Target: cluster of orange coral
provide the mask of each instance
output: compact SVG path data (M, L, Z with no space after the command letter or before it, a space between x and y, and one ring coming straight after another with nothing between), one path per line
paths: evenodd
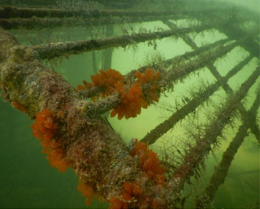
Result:
M90 206L92 202L93 199L99 199L100 202L103 202L104 201L103 197L102 197L97 193L95 192L94 188L90 185L81 180L80 179L78 184L79 184L77 188L79 192L81 192L84 197L87 197L85 202L87 206Z
M103 98L107 96L112 94L115 90L115 84L119 83L117 82L122 82L124 78L119 72L113 69L109 69L105 71L101 69L96 75L92 75L91 77L92 83L89 83L85 81L83 81L84 86L80 85L79 84L77 88L80 90L86 89L91 87L96 86L103 88L105 89L103 90L101 95L102 97ZM92 100L95 101L100 97L98 96L94 97L93 96Z
M84 80L83 81L83 85L85 86L79 85L76 87L80 90L81 90L89 88L95 86L91 83L89 83Z
M138 70L135 74L135 76L138 80L138 81L142 83L142 84L149 83L150 87L150 89L144 93L145 98L147 99L149 104L153 102L154 101L158 102L159 100L160 92L158 84L158 82L160 79L160 72L155 72L154 70L147 68L146 69L144 73L142 73L139 71Z
M120 105L115 108L111 113L110 116L113 117L117 114L118 114L118 119L122 119L125 115L126 120L127 119L131 117L135 117L139 114L141 113L141 108L147 108L147 104L143 96L142 92L142 88L140 83L134 84L133 83L131 87L127 92L124 87L123 83L117 83L115 86L120 95L121 100L120 101Z
M19 110L24 113L27 113L27 111L26 107L22 105L22 104L16 101L12 101L11 105L13 105L11 106Z
M64 158L65 156L63 151L62 146L59 142L53 140L55 134L58 128L57 123L55 123L55 114L54 112L49 110L50 109L45 109L41 112L36 113L36 119L34 123L33 123L31 127L33 130L33 135L41 141L41 145L44 147L42 153L47 154L46 158L47 158L49 162L52 167L56 167L59 171L64 172L65 172L68 167L68 163ZM59 116L62 113L58 113Z
M139 186L136 180L134 183L130 183L126 182L124 184L124 189L122 192L122 198L117 198L112 195L111 196L109 202L112 203L111 207L109 208L114 209L128 209L128 203L135 197L141 194L142 193L142 189Z
M155 72L154 70L147 68L146 69L144 73L142 73L138 70L135 74L135 77L138 78L139 81L143 83L146 83L155 81L159 81L160 79L160 72Z
M165 178L163 174L166 170L164 166L162 166L159 164L159 160L156 153L151 150L148 149L148 144L136 140L136 142L135 146L131 152L132 157L133 156L137 155L139 159L139 162L140 166L145 172L148 177L149 178L153 179L157 184L163 184L165 180Z
M122 81L123 81L124 78L123 77L119 72L113 69L109 69L105 71L104 70L100 70L98 74L91 76L91 79L94 85L97 86L107 86L111 85L114 86L117 82Z
M52 167L56 167L59 171L63 172L63 173L68 169L69 165L68 161L64 159L65 156L60 144L58 143L51 143L50 146L46 147L44 147L43 152L45 154L47 154L46 159L48 159L49 162Z
M33 135L37 138L41 140L45 140L50 142L51 138L52 139L55 132L55 131L58 127L56 123L54 123L54 118L55 114L54 112L49 110L50 109L45 109L40 112L36 113L36 118L34 123L31 127L33 130Z
M124 185L125 192L123 194L123 199L127 200L131 200L133 195L140 195L142 193L142 189L139 186L136 180L134 183L131 183L125 182Z
M158 102L160 94L158 84L157 84L160 79L160 72L156 72L148 68L147 68L143 74L139 70L134 74L137 79L135 83L134 82L128 90L126 85L123 82L124 78L118 71L111 69L106 70L108 71L100 70L98 74L91 76L92 83L88 83L85 81L83 81L84 86L78 85L78 90L86 89L94 86L98 86L104 88L102 92L102 98L112 94L117 90L120 95L120 102L119 106L114 109L109 116L113 117L118 114L118 119L122 119L124 117L127 119L131 117L135 117L141 113L141 108L147 108L149 104L150 104L154 101ZM149 89L143 92L142 85L149 82ZM92 100L95 101L99 98L99 94L98 96L92 97Z
M112 195L111 194L109 201L111 204L110 208L108 209L128 209L128 203L123 201L119 198L117 198Z

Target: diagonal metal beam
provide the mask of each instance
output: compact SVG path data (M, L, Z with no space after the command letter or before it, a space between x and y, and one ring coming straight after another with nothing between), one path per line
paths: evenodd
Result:
M248 129L250 128L250 124L255 122L258 107L260 102L259 101L260 97L259 94L258 94L250 110L244 115L242 115L242 121L244 123L240 126L236 135L232 142L229 145L229 146L224 153L223 153L221 162L215 167L215 171L211 177L210 181L207 187L206 187L201 195L201 197L196 200L195 203L197 209L204 208L210 208L212 202L216 192L221 184L223 184L228 173L229 168L233 160L235 155L242 144L245 138L248 134ZM254 114L254 117L249 116Z

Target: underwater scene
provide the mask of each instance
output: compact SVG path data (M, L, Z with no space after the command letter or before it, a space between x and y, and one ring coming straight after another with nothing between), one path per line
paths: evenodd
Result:
M238 1L204 0L43 0L0 0L0 208L75 208L112 209L199 209L204 208L247 209L259 208L260 187L259 162L260 83L259 52L260 37L259 28L260 9L258 0Z

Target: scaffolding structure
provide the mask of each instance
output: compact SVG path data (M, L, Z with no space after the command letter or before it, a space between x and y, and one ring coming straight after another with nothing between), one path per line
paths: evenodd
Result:
M7 0L0 8L0 88L4 99L11 102L13 106L26 113L32 120L44 109L48 109L58 115L61 111L63 115L56 118L60 133L55 132L58 143L62 144L63 158L92 192L87 195L87 205L95 196L108 201L113 208L185 208L186 197L181 195L185 185L194 177L198 182L205 168L205 160L214 152L213 148L219 146L224 129L239 115L241 123L235 136L224 153L209 182L195 201L194 208L211 208L217 189L224 182L233 159L249 130L254 134L259 145L259 124L257 124L257 113L259 106L259 87L252 106L248 111L242 102L250 89L259 79L259 64L240 86L236 92L229 86L228 81L237 74L253 59L259 59L259 19L252 14L244 15L247 11L221 5L204 0L198 1L195 5L189 1L168 0L162 1L149 1L152 9L142 10L148 1L134 1L130 3L126 1L68 1L29 1L18 5L16 0L12 6ZM148 105L156 105L161 103L148 98L152 87L156 82L156 94L159 98L165 93L173 91L178 82L185 83L190 75L201 72L206 66L217 81L200 88L199 92L194 93L192 98L184 97L185 103L171 111L171 115L146 134L140 141L152 145L187 116L196 112L200 105L205 105L216 91L221 88L226 92L227 100L219 107L215 107L216 114L196 132L189 131L193 142L185 142L185 149L169 145L162 151L159 164L167 169L164 173L165 179L162 184L152 178L148 178L146 173L138 166L139 160L130 155L136 145L135 140L128 147L120 136L105 122L101 115L118 107L122 102L122 95L118 89L111 94L95 102L85 99L97 96L104 92L104 88L96 85L89 86L80 91L71 86L63 77L44 65L43 61L57 60L92 51L93 69L97 72L95 52L99 50L105 50L103 61L104 70L111 67L112 48L134 46L140 43L150 43L156 51L156 41L169 37L181 38L193 51L159 62L147 64L124 75L124 88L128 90L137 82L137 71L144 75L148 68L160 73L160 78L152 83L141 83L142 92L146 97ZM84 27L94 32L98 26L105 28L105 37L97 38L90 32L91 39L87 40L53 42L42 44L21 45L9 30L30 30L66 28ZM222 77L214 63L219 59L223 58L237 47L242 47L250 54ZM116 25L147 22L160 21L170 28L153 31L122 31L123 35L114 36L112 27ZM228 37L199 47L188 34L198 34L207 31L219 31ZM126 182L141 188L142 194L131 192L131 198L127 199L124 191ZM178 27L174 22L183 19L192 21L188 27ZM157 6L160 10L154 10Z

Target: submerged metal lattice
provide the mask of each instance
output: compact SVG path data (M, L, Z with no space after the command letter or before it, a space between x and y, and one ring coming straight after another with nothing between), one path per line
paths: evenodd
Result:
M259 107L259 88L252 106L248 111L242 104L249 90L259 79L259 65L257 64L251 75L241 84L238 90L234 92L227 82L251 61L259 58L259 45L256 41L259 37L258 19L252 14L246 16L240 15L248 11L233 8L206 1L198 1L196 5L188 1L155 1L147 6L147 1L134 1L130 3L122 1L68 1L44 2L38 1L38 7L34 3L8 5L8 2L4 2L5 6L0 7L0 62L0 82L3 95L15 107L25 112L33 119L45 108L60 115L56 117L59 133L52 133L61 145L52 149L62 151L61 157L75 172L85 184L85 188L81 189L87 198L87 204L91 203L92 198L98 196L111 203L111 208L185 208L185 201L190 195L182 195L185 184L190 184L193 176L198 183L205 168L205 161L221 142L221 137L225 128L233 124L234 119L240 117L241 123L235 136L224 153L207 186L201 191L197 193L194 208L207 208L211 206L219 186L224 182L233 159L249 130L254 134L259 144L259 128L257 124L257 111ZM132 101L127 94L133 87L141 89L146 104L139 108L155 105L171 114L143 137L140 141L152 145L158 141L163 141L162 136L187 117L196 118L196 112L199 107L210 102L210 97L222 87L227 96L226 100L214 108L214 115L208 116L207 124L196 124L187 129L189 140L183 141L180 147L169 141L162 142L163 148L157 149L160 154L160 165L165 167L163 181L155 179L163 173L152 170L152 165L137 166L142 161L140 155L131 156L130 152L134 150L137 142L132 140L128 148L121 138L100 115L117 108L124 103ZM53 70L48 69L41 63L45 60L51 61L70 57L72 55L92 52L93 69L97 72L95 51L104 50L102 66L106 69L111 67L112 48L131 46L135 48L140 43L145 42L157 49L156 41L168 37L181 38L193 51L162 61L153 60L145 66L133 70L123 76L121 87L110 83L111 93L107 93L104 86L98 85L87 83L78 91ZM23 30L39 30L45 28L50 29L80 27L87 28L91 40L50 42L45 44L38 44L31 40L29 45L21 45L8 30L13 30L14 35ZM198 80L197 91L193 91L189 96L183 95L181 103L160 106L159 98L165 93L174 91L174 86L181 82L186 83L190 75L199 74L205 66L215 78L216 82L201 85ZM218 59L223 58L237 46L244 48L250 54L223 76L214 64ZM219 31L228 37L199 47L189 34L199 34L208 31ZM160 21L170 29L159 28L155 31L149 31L143 28L136 32L130 24L152 21ZM137 72L145 77L148 68L160 73L160 78L138 83ZM121 26L122 36L113 36L113 26L130 25L130 31ZM188 20L188 27L177 27L176 22L182 19ZM95 103L85 99L96 97L102 93L106 95ZM133 108L129 114L134 117L141 113ZM103 29L102 38L94 38ZM126 183L142 191L127 188ZM147 156L146 163L152 159ZM154 172L152 178L148 172ZM132 104L140 102L136 99Z

